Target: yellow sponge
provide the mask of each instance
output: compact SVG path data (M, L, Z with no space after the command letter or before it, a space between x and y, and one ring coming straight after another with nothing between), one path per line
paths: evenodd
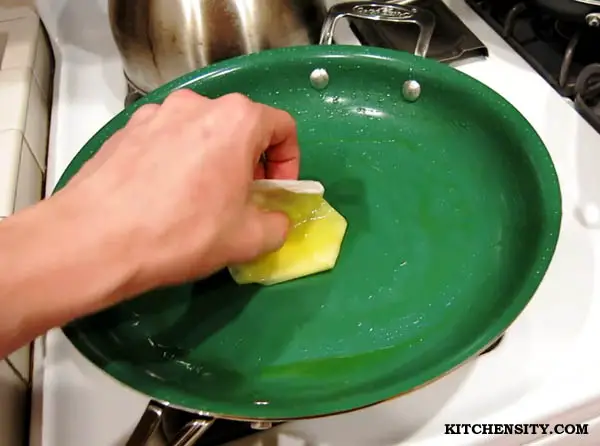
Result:
M319 182L311 181L269 180L258 180L253 183L252 198L261 209L286 212L291 221L291 226L285 243L278 251L267 254L247 263L229 267L230 274L238 284L257 283L265 285L272 285L332 269L336 263L347 226L346 220L323 198L324 188Z

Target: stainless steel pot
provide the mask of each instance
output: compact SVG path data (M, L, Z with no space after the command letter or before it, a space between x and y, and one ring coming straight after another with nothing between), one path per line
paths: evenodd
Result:
M326 11L325 0L109 0L109 15L113 36L122 58L126 75L132 87L144 93L186 73L224 59L272 48L317 43Z

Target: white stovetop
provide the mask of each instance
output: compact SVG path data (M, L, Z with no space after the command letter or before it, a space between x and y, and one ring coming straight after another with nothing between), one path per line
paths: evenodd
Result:
M600 162L600 136L539 76L461 0L444 0L490 49L490 58L462 63L458 69L480 80L507 98L534 126L548 147L558 170L563 196L563 226L555 257L546 277L531 303L509 331L499 348L431 385L399 399L353 413L319 420L290 423L238 444L296 446L410 444L420 446L481 444L522 444L525 440L516 436L498 439L483 437L443 436L444 423L581 422L600 414L600 356L596 347L600 334L600 297L593 277L600 277L600 235L579 223L575 216L584 205L600 206L600 175L595 174ZM46 190L51 191L60 175L75 154L93 133L122 108L126 90L119 59L109 32L105 0L37 0L39 11L51 36L57 62ZM44 355L38 349L34 379L35 394L34 419L43 416L42 429L32 437L44 446L115 446L124 444L148 402L147 398L122 386L94 368L72 347L59 330L52 330L46 337Z

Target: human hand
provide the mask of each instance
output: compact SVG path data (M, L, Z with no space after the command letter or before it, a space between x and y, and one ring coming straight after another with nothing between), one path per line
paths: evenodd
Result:
M189 90L179 90L168 97L162 105L145 105L135 112L126 126L110 138L101 149L55 197L73 210L82 224L105 240L105 249L116 249L131 268L130 293L139 293L155 287L179 283L207 275L227 265L247 261L280 247L285 239L288 223L284 214L263 212L249 202L249 190L253 178L296 179L299 171L299 151L294 120L288 113L253 102L241 95L233 94L213 100L200 96ZM266 168L258 162L262 153L266 154Z

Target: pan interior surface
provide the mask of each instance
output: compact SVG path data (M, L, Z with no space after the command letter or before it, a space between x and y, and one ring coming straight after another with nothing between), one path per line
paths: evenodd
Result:
M284 109L296 117L302 154L301 178L318 180L325 185L325 198L349 221L337 266L332 271L269 287L236 285L225 271L192 284L155 291L92 316L76 321L64 328L66 335L85 356L118 380L142 392L175 405L236 418L300 418L344 411L381 401L424 384L463 363L503 332L525 307L544 276L555 249L561 222L560 190L552 161L539 137L521 115L500 96L473 79L446 66L404 53L364 47L317 46L272 50L223 62L166 84L117 116L94 136L72 162L58 184L62 188L113 132L122 127L135 109L146 102L161 102L168 93L184 86L211 97L239 91L258 101ZM423 93L415 103L403 100L402 85L408 78L419 81ZM310 73L319 67L329 73L329 85L321 91L310 86Z

